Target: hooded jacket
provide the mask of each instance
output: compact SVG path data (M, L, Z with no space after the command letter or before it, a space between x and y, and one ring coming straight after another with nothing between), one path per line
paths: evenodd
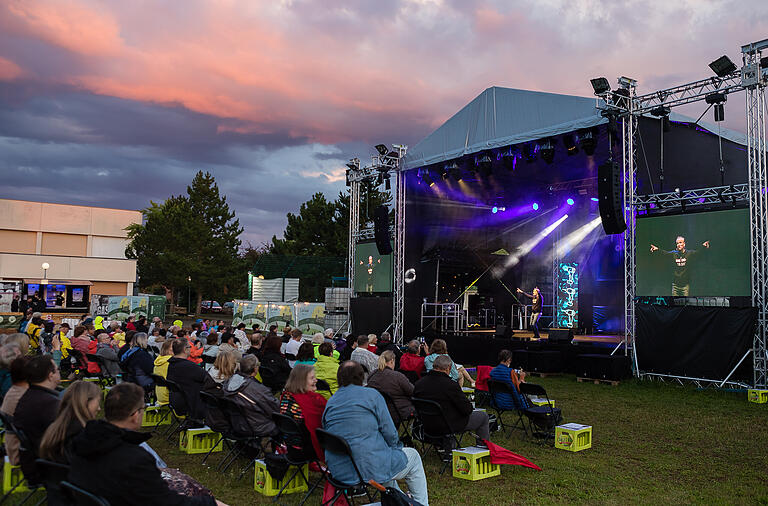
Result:
M81 433L74 437L72 444L71 467L68 479L74 484L105 499L113 506L152 505L215 505L215 500L211 496L195 497L187 497L170 490L162 478L153 456L139 445L151 437L150 434L124 430L104 420L89 421ZM116 473L114 469L124 469L128 472Z
M222 388L224 396L232 400L242 408L246 416L247 422L254 434L261 435L277 435L277 429L271 414L279 412L279 404L269 389L251 377L237 373L223 383Z
M168 367L168 362L172 355L160 355L155 358L153 374L155 374L167 379ZM156 386L155 388L156 396L158 404L169 404L169 393L167 387Z
M173 408L180 414L188 414L192 418L199 421L205 419L206 408L201 399L199 394L208 382L213 383L211 376L205 372L205 370L187 359L175 357L171 357L168 362L168 370L167 379L176 383L185 395L178 393L170 392L169 397Z
M326 400L330 399L331 395L336 392L338 388L337 375L339 363L335 358L328 356L320 355L314 365L316 376L318 380L323 380L327 382L330 388L330 392L323 390L319 390L318 393L323 396Z

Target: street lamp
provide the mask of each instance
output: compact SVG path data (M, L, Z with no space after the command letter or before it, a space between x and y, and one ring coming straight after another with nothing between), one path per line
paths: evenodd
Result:
M191 276L188 276L187 280L188 282L188 304L187 308L188 310L188 314L192 314L190 313L191 295Z
M41 266L44 272L43 277L44 278L40 280L42 285L47 285L48 283L47 275L47 271L50 267L49 263L45 262L43 262Z

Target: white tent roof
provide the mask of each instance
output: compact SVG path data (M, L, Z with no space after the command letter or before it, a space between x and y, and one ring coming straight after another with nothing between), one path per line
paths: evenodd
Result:
M420 167L456 158L463 155L530 141L590 127L607 122L600 114L596 99L566 95L498 87L490 87L483 92L437 129L409 150L405 162L405 169ZM721 133L724 138L740 144L746 144L746 138L744 134L721 128ZM692 123L693 119L672 112L670 119L674 121ZM699 123L701 127L717 133L717 126Z

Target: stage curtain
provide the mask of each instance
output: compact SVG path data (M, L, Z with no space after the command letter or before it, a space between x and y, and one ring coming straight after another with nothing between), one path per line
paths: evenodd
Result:
M636 340L638 363L640 371L709 379L724 379L748 349L752 346L757 316L757 308L694 307L688 306L673 307L638 303L636 307Z

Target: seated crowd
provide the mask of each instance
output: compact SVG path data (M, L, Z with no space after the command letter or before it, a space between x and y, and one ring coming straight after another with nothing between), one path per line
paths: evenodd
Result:
M147 401L171 405L176 413L188 416L188 427L197 422L218 428L220 421L199 392L230 400L244 416L240 430L264 438L280 438L273 414L289 415L303 428L313 459L326 464L333 477L344 482L358 482L349 458L322 449L316 431L321 428L346 440L365 483L370 479L395 487L403 479L417 502L428 505L427 483L420 455L414 448L404 447L397 428L418 416L414 398L438 403L445 417L419 417L425 433L440 433L446 421L452 433L474 432L479 446L490 438L488 413L475 409L462 390L463 383L475 384L468 372L450 358L445 341L436 338L430 347L414 339L402 351L387 333L335 339L333 329L305 338L301 330L286 328L281 337L273 325L265 334L256 327L250 337L242 324L233 329L220 322L197 321L189 332L178 320L166 330L160 320L130 319L123 325L87 319L70 331L67 327L46 325L38 314L31 314L24 332L7 336L0 340L0 408L29 441L30 448L20 452L19 439L9 432L4 443L11 464L19 464L30 483L40 483L36 457L70 465L69 481L116 504L218 504L207 489L182 473L170 471L146 442L151 434L139 431ZM511 354L505 350L490 377L517 387L525 378L510 367ZM95 375L102 379L121 378L104 399L103 419L98 418L103 394L96 383L75 380L60 394L62 374L70 380ZM152 378L162 377L174 386L171 392ZM526 402L522 395L508 401L516 406ZM56 504L56 497L49 497L49 504Z

